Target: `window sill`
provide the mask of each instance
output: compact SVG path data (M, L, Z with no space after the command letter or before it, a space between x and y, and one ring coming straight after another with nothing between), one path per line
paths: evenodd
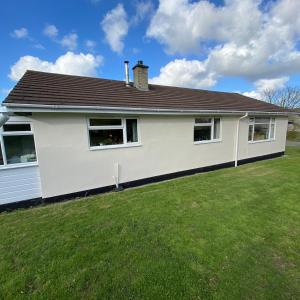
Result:
M0 171L3 170L8 169L23 168L27 167L38 166L38 163L37 162L33 162L31 163L19 163L8 165L1 165L0 167Z
M271 142L275 141L275 139L268 139L266 140L252 141L248 141L249 144L254 144L258 143Z
M201 141L194 142L194 145L205 144L215 143L219 143L223 141L220 139L217 140L213 140Z
M140 143L133 143L131 144L124 144L116 145L102 146L98 146L90 147L89 150L93 151L100 150L115 149L124 148L139 147L143 145Z

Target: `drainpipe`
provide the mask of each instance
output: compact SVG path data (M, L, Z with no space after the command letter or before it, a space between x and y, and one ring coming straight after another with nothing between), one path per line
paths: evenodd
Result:
M3 112L1 113L0 114L0 127L1 127L9 120L9 116L8 113Z
M239 133L240 121L245 118L248 117L248 113L246 113L246 114L238 119L236 130L236 137L235 154L235 167L239 166L238 165L238 158L239 142Z
M129 61L124 61L125 71L125 83L128 88L130 86L129 71Z

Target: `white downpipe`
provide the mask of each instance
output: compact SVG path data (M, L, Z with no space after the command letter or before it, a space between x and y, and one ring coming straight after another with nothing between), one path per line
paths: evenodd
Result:
M113 178L115 182L116 188L117 189L119 189L119 163L115 163L114 166L114 174Z
M8 113L0 113L0 127L1 127L9 120L9 116Z
M130 85L129 70L129 61L124 61L125 71L125 82L127 87L131 86Z
M236 168L238 164L238 160L239 144L239 135L240 121L245 118L248 117L248 111L246 114L238 119L236 130L236 137L235 154L235 166Z

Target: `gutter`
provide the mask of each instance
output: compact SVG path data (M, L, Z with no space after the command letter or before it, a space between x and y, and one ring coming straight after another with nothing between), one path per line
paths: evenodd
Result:
M144 114L174 115L184 115L207 114L213 113L216 114L244 114L249 111L243 111L235 110L237 111L221 110L200 110L178 109L151 108L137 108L115 107L93 106L80 106L58 105L45 105L27 104L7 103L2 104L11 112L57 112L80 113L100 113L131 114L135 113ZM287 112L276 112L254 111L249 112L249 113L253 114L274 115L289 115L295 113Z
M237 122L236 132L236 136L235 153L235 167L239 166L238 165L238 158L239 142L239 135L240 121L245 118L248 117L248 111L244 116L240 117Z

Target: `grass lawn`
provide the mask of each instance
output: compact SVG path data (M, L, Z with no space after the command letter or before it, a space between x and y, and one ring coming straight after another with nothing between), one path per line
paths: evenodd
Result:
M179 179L135 189L58 204L0 214L0 299L171 299L300 299L300 148L290 148L285 157L276 159Z

